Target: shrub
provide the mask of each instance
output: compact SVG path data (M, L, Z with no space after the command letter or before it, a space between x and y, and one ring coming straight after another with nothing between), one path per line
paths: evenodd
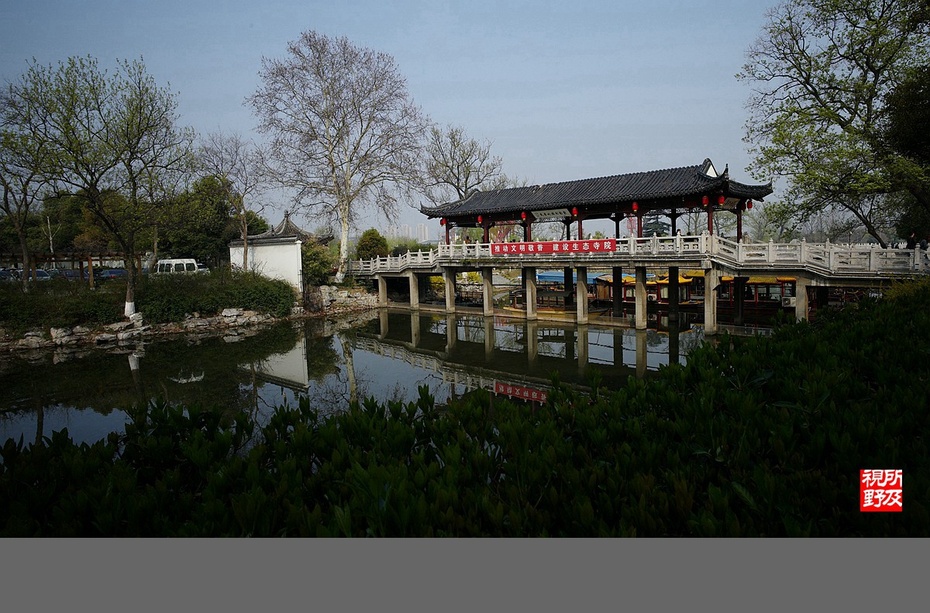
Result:
M384 257L388 256L390 252L386 239L375 229L369 229L364 232L359 239L356 248L356 257L362 260L366 260L378 257Z
M336 258L327 246L314 242L307 242L302 245L302 264L304 280L305 284L312 286L317 286L325 284L329 281L330 276L334 274L336 270Z
M277 317L283 317L289 314L295 300L294 290L284 281L267 278L256 273L222 269L209 273L152 275L140 285L137 300L138 309L148 321L157 322L182 321L185 315L197 313L203 316L216 316L225 308L239 308L258 311Z

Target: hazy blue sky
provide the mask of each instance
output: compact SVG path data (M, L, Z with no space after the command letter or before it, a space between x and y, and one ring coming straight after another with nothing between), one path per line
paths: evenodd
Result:
M257 138L254 119L243 100L257 88L261 58L284 58L287 44L307 30L348 37L353 43L393 55L416 103L436 122L460 124L470 136L492 141L492 152L503 159L506 174L537 184L696 164L709 157L720 170L728 164L735 180L757 182L744 170L750 160L743 137L749 86L734 79L775 0L716 0L627 2L620 0L507 1L503 0L262 1L142 0L0 0L0 79L18 79L31 59L50 65L71 56L93 55L105 67L117 59L142 59L157 82L177 92L181 122L203 132L222 130ZM409 206L400 220L413 225L426 219Z

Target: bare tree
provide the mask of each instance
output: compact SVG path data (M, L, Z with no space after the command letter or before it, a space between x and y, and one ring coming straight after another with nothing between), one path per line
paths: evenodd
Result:
M236 134L226 134L218 131L207 135L199 150L199 159L205 170L219 179L223 184L227 192L227 197L238 220L240 235L243 242L243 253L242 266L243 270L248 270L248 212L261 213L265 206L254 201L253 197L260 194L264 186L261 170L262 161L260 151L253 143L244 140Z
M310 213L323 214L335 219L340 227L340 253L336 281L342 281L347 271L349 230L364 207L373 205L390 219L395 215L399 192L416 184L418 163L426 121L420 110L413 103L393 58L387 54L356 46L345 38L332 38L310 30L288 45L288 56L282 60L263 58L260 74L262 85L248 99L259 121L258 129L271 137L266 164L276 183L294 194L295 203Z
M425 192L428 199L435 204L464 199L479 188L494 189L499 185L506 185L508 181L501 171L502 159L490 154L490 141L481 142L466 135L461 127L449 126L443 129L435 125L430 128L426 147Z

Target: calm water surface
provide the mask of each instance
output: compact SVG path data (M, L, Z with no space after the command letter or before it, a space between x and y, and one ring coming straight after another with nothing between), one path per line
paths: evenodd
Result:
M477 388L532 401L543 400L554 373L562 381L585 389L595 378L608 387L622 387L630 376L646 376L668 362L685 363L688 352L703 341L702 328L685 324L680 331L635 330L624 328L571 325L459 314L453 315L381 310L353 319L353 323L310 321L278 325L251 335L149 342L108 350L94 349L68 353L59 351L0 357L0 441L23 438L27 444L66 427L73 441L90 443L105 438L109 432L121 432L128 419L126 408L158 399L233 413L246 410L261 421L282 404L296 405L299 397L307 397L322 413L345 410L351 401L372 396L379 400L415 401L420 386L426 386L439 402Z

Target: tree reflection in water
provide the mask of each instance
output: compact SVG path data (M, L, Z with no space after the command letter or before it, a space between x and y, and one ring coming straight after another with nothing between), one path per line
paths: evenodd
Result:
M127 418L126 408L159 399L186 406L199 406L222 412L229 420L245 410L261 423L281 404L295 405L304 397L322 414L332 414L371 396L380 401L415 401L424 385L440 402L478 387L494 391L496 383L524 389L546 389L555 374L564 383L584 388L596 380L609 387L623 386L629 376L646 376L668 362L683 361L688 352L703 341L700 328L669 332L524 321L478 315L379 310L348 322L315 320L277 325L251 335L160 341L109 350L96 349L66 354L61 351L10 357L0 361L0 439L21 437L28 443L66 427L75 441L92 442L121 429Z

